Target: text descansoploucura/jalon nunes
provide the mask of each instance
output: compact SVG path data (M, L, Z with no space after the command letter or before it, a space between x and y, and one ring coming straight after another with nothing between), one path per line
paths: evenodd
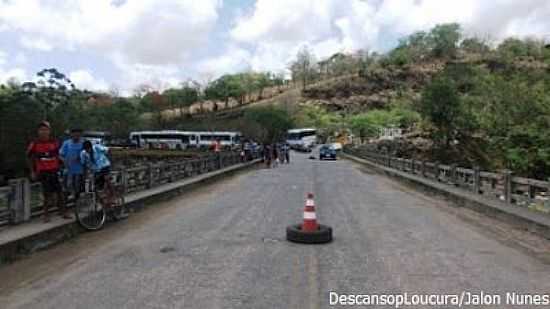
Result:
M387 306L397 308L409 306L455 306L459 307L478 306L497 306L501 305L516 306L550 306L550 294L538 293L528 293L508 292L500 294L496 293L488 293L481 291L462 291L461 293L453 294L423 294L413 293L391 294L340 294L336 292L329 292L329 305L336 305L367 306Z

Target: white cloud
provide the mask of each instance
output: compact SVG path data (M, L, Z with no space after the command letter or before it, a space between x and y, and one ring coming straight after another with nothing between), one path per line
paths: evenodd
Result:
M258 0L250 13L239 17L230 33L235 41L252 47L253 52L250 61L253 67L261 67L268 63L271 68L283 68L295 54L295 46L310 45L319 58L324 58L337 51L347 51L365 48L372 50L384 51L394 46L399 38L420 30L427 30L439 23L457 22L464 26L465 33L484 36L488 35L497 40L510 36L540 36L545 35L550 38L550 1L542 0L515 1L511 0L483 1L470 0L454 1L428 0L305 0L301 1L287 0Z
M43 38L32 38L24 36L20 40L20 44L24 47L28 49L33 49L41 51L51 51L53 48L53 46Z
M18 38L14 47L28 49L26 56L31 60L44 51L68 51L90 55L113 65L105 80L94 78L95 84L116 79L123 91L144 83L159 88L175 85L189 76L216 75L248 69L282 71L295 56L298 49L304 45L310 46L318 58L324 58L336 52L366 48L371 50L384 51L394 46L399 38L420 30L427 30L438 23L460 22L467 33L499 40L507 36L546 36L550 41L550 0L495 0L491 1L465 0L259 0L251 8L222 7L222 0L143 0L139 1L117 0L75 0L69 1L51 0L0 0L0 35L8 34ZM234 10L239 12L235 20L230 21L231 28L216 27L221 9ZM72 59L55 58L69 53L51 53L47 54L50 62L60 61L60 66L71 64ZM37 68L25 67L33 63L16 56L11 64L34 72ZM9 70L6 57L0 59L4 63L2 72L21 73L25 71ZM226 38L218 42L211 42L215 38ZM87 63L78 67L94 67ZM215 28L222 33L213 33ZM204 49L208 46L214 46L209 50Z
M105 91L109 89L108 83L104 80L95 78L90 71L86 70L77 70L72 72L68 74L69 79L74 83L77 88L81 89L85 89L95 91Z
M0 51L0 67L1 67L6 63L7 53L1 50Z
M215 77L217 77L226 73L234 73L240 71L246 70L250 68L250 60L251 54L248 50L234 46L229 46L222 55L215 57L209 58L199 62L196 66L196 71L211 74Z
M22 68L16 68L6 69L5 67L8 62L7 60L8 58L8 54L0 49L0 84L4 84L9 81L11 80L15 80L19 82L26 80L27 75L24 69Z
M20 65L22 64L26 64L28 62L28 58L27 57L24 53L20 52L18 52L15 57L15 63Z
M255 5L254 11L251 15L242 17L230 33L236 40L248 42L267 39L280 42L292 42L306 38L313 40L318 39L331 33L331 12L334 8L336 1L300 0L302 1L285 0L277 1L265 0L258 0Z
M218 10L221 6L221 0L184 0L162 1L149 0L135 1L87 0L59 1L19 0L17 1L0 1L0 28L16 33L21 37L19 42L21 47L42 51L60 50L78 52L84 50L114 63L114 68L119 69L123 80L133 81L137 77L148 75L137 73L146 67L152 72L164 72L175 66L181 67L183 63L188 62L193 52L207 43L209 35L218 20ZM165 82L169 82L174 76L167 76ZM154 76L160 78L164 76Z
M22 68L18 68L6 69L0 66L0 84L4 84L11 80L14 80L18 82L22 82L27 80L27 75L26 71Z
M206 41L207 35L217 20L217 10L220 5L218 0L195 1L191 0L161 1L148 0L138 1L127 1L123 3L114 3L109 0L48 1L30 0L0 1L0 23L24 35L21 41L23 46L47 50L54 48L74 50L76 48L88 48L106 53L119 52L127 56L130 62L146 64L158 64L177 63L187 53Z

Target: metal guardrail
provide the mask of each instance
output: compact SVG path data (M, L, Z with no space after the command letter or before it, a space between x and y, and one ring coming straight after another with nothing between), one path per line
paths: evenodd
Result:
M9 201L10 196L12 191L11 187L0 187L0 225L8 223L10 218Z
M370 161L377 164L395 169L465 189L471 191L472 193L499 200L505 203L528 208L547 213L550 213L550 181L544 181L520 177L514 177L511 171L505 170L498 173L493 172L481 171L478 166L472 169L460 167L456 165L446 165L435 162L431 162L394 157L384 154L369 151L359 148L345 147L344 151L350 154Z
M240 154L236 152L223 152L218 155L213 154L200 159L186 160L179 162L171 162L155 164L151 162L145 166L139 166L113 171L111 175L114 184L123 188L125 194L148 189L164 184L181 180L190 177L227 167L241 162ZM32 183L27 179L21 179L10 180L10 186L4 187L0 187L0 226L11 224L18 224L29 220L33 217L38 216L43 213L43 199L40 183ZM67 206L72 207L71 202ZM52 211L57 210L52 207ZM252 157L254 160L257 156Z

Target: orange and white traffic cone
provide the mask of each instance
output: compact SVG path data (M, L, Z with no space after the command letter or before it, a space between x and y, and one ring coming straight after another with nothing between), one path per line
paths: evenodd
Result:
M302 231L305 232L313 232L318 230L318 226L316 218L315 208L315 204L312 193L308 193L305 206L303 218Z
M315 244L327 243L332 241L332 228L326 225L318 224L315 211L315 204L312 193L308 193L303 217L303 223L294 224L287 227L286 232L287 240L298 243Z

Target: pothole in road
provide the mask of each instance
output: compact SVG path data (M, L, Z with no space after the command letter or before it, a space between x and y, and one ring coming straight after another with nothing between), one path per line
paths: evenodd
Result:
M175 251L175 248L170 246L164 246L166 247L161 247L160 252L163 253L167 253Z

